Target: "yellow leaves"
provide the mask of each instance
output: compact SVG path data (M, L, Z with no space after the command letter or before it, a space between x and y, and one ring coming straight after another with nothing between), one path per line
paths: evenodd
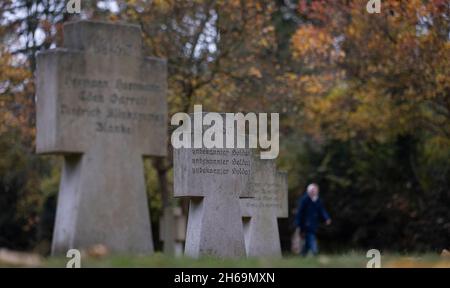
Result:
M262 74L260 70L259 69L255 67L251 67L248 72L249 75L253 77L260 78L262 78Z
M354 126L356 130L360 130L376 132L378 130L382 129L386 126L385 123L389 121L391 109L389 109L389 103L384 99L382 95L377 94L377 90L365 90L361 93L354 96L355 102L355 106L349 115L349 122Z
M444 259L436 262L432 262L429 260L424 260L420 258L411 258L403 257L397 260L391 260L384 265L385 268L450 268L450 261Z
M28 120L33 114L34 104L30 99L34 93L33 87L30 83L32 76L31 72L23 65L14 60L11 55L4 50L0 50L0 130L0 134L5 132L11 128L20 128L27 136L34 135Z
M292 45L293 54L294 58L300 59L301 58L306 62L311 62L311 60L317 60L318 57L326 57L330 52L332 45L333 40L326 30L320 28L314 27L311 25L307 25L297 30L293 37L291 41Z
M355 36L355 35L357 31L353 25L349 25L351 26L348 26L347 31L347 35L351 36Z
M270 46L270 41L269 43L268 39L264 38L261 38L258 42L259 46L264 47L266 48Z
M118 16L114 14L110 14L108 18L110 20L108 21L115 22L119 20L119 17Z
M20 126L23 124L20 118L21 117L16 117L10 110L6 109L1 109L0 112L0 135L5 132L9 130L7 129L14 128L24 128Z
M323 85L322 87L321 83L315 82L311 82L306 85L305 90L307 93L314 94L318 94L323 93Z
M289 81L296 81L298 79L298 75L294 73L286 73L285 76Z
M169 0L154 0L152 4L154 5L156 9L160 9L162 12L166 12L171 9L172 4L173 6L173 1Z
M321 96L316 94L305 94L303 98L304 107L303 110L304 118L303 129L310 134L318 138L322 135L329 133L331 134L327 136L331 136L339 138L345 138L345 130L340 129L346 125L346 121L345 116L347 112L348 108L346 104L346 90L338 88L331 91L326 95Z
M25 79L30 77L31 75L30 71L18 65L14 65L13 60L11 55L5 51L0 51L0 83L9 85L9 83L16 84L21 82Z
M382 142L392 136L410 129L411 106L407 103L396 107L393 100L380 93L379 88L371 84L359 91L353 86L345 86L337 86L332 89L321 91L323 94L315 94L315 89L309 89L310 95L306 94L303 99L304 103L304 112L305 118L304 129L309 133L316 136L321 134L333 138L343 140L361 135Z
M305 75L298 77L298 84L297 86L301 89L303 93L312 97L317 97L323 95L329 91L334 83L338 79L337 75L324 73L320 75Z
M450 129L442 127L442 123L449 122L448 109L444 107L450 86L450 46L447 33L443 38L442 31L448 31L441 23L447 23L442 14L434 14L432 5L420 0L403 1L387 0L383 2L384 15L377 17L367 14L359 5L340 8L339 12L349 17L340 22L338 17L326 20L318 26L308 25L300 26L291 40L292 56L314 74L298 78L286 76L289 81L296 81L305 107L306 129L313 130L318 129L327 136L340 138L345 137L364 136L380 141L389 137L405 133L414 133L419 127L431 132L445 134ZM419 27L420 20L428 21L427 29ZM347 93L336 93L341 85ZM430 124L441 129L429 128ZM432 106L434 110L427 109L428 104ZM421 20L417 17L428 17Z
M439 86L440 87L445 88L449 88L450 84L450 75L448 74L446 74L440 73L436 75L436 82ZM444 91L444 89L441 90Z

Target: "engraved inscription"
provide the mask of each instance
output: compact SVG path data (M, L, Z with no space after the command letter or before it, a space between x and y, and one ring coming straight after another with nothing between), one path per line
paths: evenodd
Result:
M100 133L106 133L131 134L135 132L138 125L165 125L164 120L164 115L156 111L151 111L152 107L151 93L156 92L160 92L163 90L156 84L142 83L120 79L110 81L99 79L92 79L80 77L67 77L64 81L65 88L69 91L73 91L78 101L74 104L69 105L63 101L59 105L59 112L63 115L75 118L73 119L82 118L89 119L89 123L92 123L93 131Z
M105 55L113 55L120 56L133 55L136 50L137 52L137 49L130 43L111 43L110 39L99 37L101 38L96 38L95 41L91 41L93 48L93 53Z
M251 151L244 149L191 149L192 157L192 174L219 175L243 175L247 176L250 175L250 170L251 166L250 161Z
M282 186L275 184L263 183L251 182L250 185L254 187L255 194L255 198L250 201L245 202L246 207L251 208L274 208L281 209L282 207L281 201L280 197L281 197L280 193L274 193L274 191L281 192Z

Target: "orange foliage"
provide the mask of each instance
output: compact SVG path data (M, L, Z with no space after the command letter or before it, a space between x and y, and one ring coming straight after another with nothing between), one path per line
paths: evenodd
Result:
M364 137L381 140L417 129L424 129L433 135L450 138L450 78L449 7L442 1L429 1L415 0L409 1L388 0L382 2L382 14L368 14L362 1L333 1L324 6L324 1L300 2L299 11L306 11L312 24L301 26L292 38L292 51L294 57L312 74L311 86L324 86L303 90L302 101L305 106L305 129L313 134L325 133L339 138ZM329 75L336 75L330 80Z
M3 48L0 52L0 127L0 134L4 133L10 129L18 129L23 133L24 137L31 139L34 138L34 130L33 119L30 117L34 117L34 105L33 101L34 89L33 83L31 78L32 74L28 69L19 63L6 51Z

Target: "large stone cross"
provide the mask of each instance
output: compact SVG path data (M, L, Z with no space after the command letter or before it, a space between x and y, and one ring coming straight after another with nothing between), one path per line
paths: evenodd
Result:
M209 256L222 258L237 257L246 257L245 244L239 199L252 196L246 188L252 167L252 149L225 148L215 149L199 148L193 149L182 148L174 150L174 197L190 197L190 201L185 248L185 254L192 257Z
M160 156L166 155L167 112L166 93L166 62L160 59L143 57L141 33L139 26L86 21L80 21L64 25L64 46L37 54L37 153L62 154L64 159L52 248L52 253L65 253L70 248L84 248L101 242L114 252L148 253L153 251L152 237L143 169L143 156L155 155Z
M255 159L253 163L252 172L248 187L249 193L254 194L255 198L241 199L241 210L244 222L244 226L245 240L247 256L252 257L281 257L281 249L277 218L288 218L288 198L287 175L283 172L277 172L274 160L265 160Z

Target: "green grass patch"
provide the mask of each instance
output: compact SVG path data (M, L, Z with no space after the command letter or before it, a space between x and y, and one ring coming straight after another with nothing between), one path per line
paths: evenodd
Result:
M205 258L195 259L184 257L176 258L157 253L151 256L112 256L101 258L96 258L82 257L81 263L82 267L95 267L99 268L108 267L113 267L136 268L140 267L163 268L171 267L186 268L230 268L234 267L241 268L311 268L315 267L324 268L330 267L345 268L365 268L369 259L365 257L365 253L350 252L352 253L337 255L320 255L316 257L301 257L292 255L286 256L281 259L251 259L225 259ZM381 256L381 267L450 267L450 259L441 257L433 254L415 255L402 255L390 254ZM51 257L44 260L43 267L65 267L68 259Z

